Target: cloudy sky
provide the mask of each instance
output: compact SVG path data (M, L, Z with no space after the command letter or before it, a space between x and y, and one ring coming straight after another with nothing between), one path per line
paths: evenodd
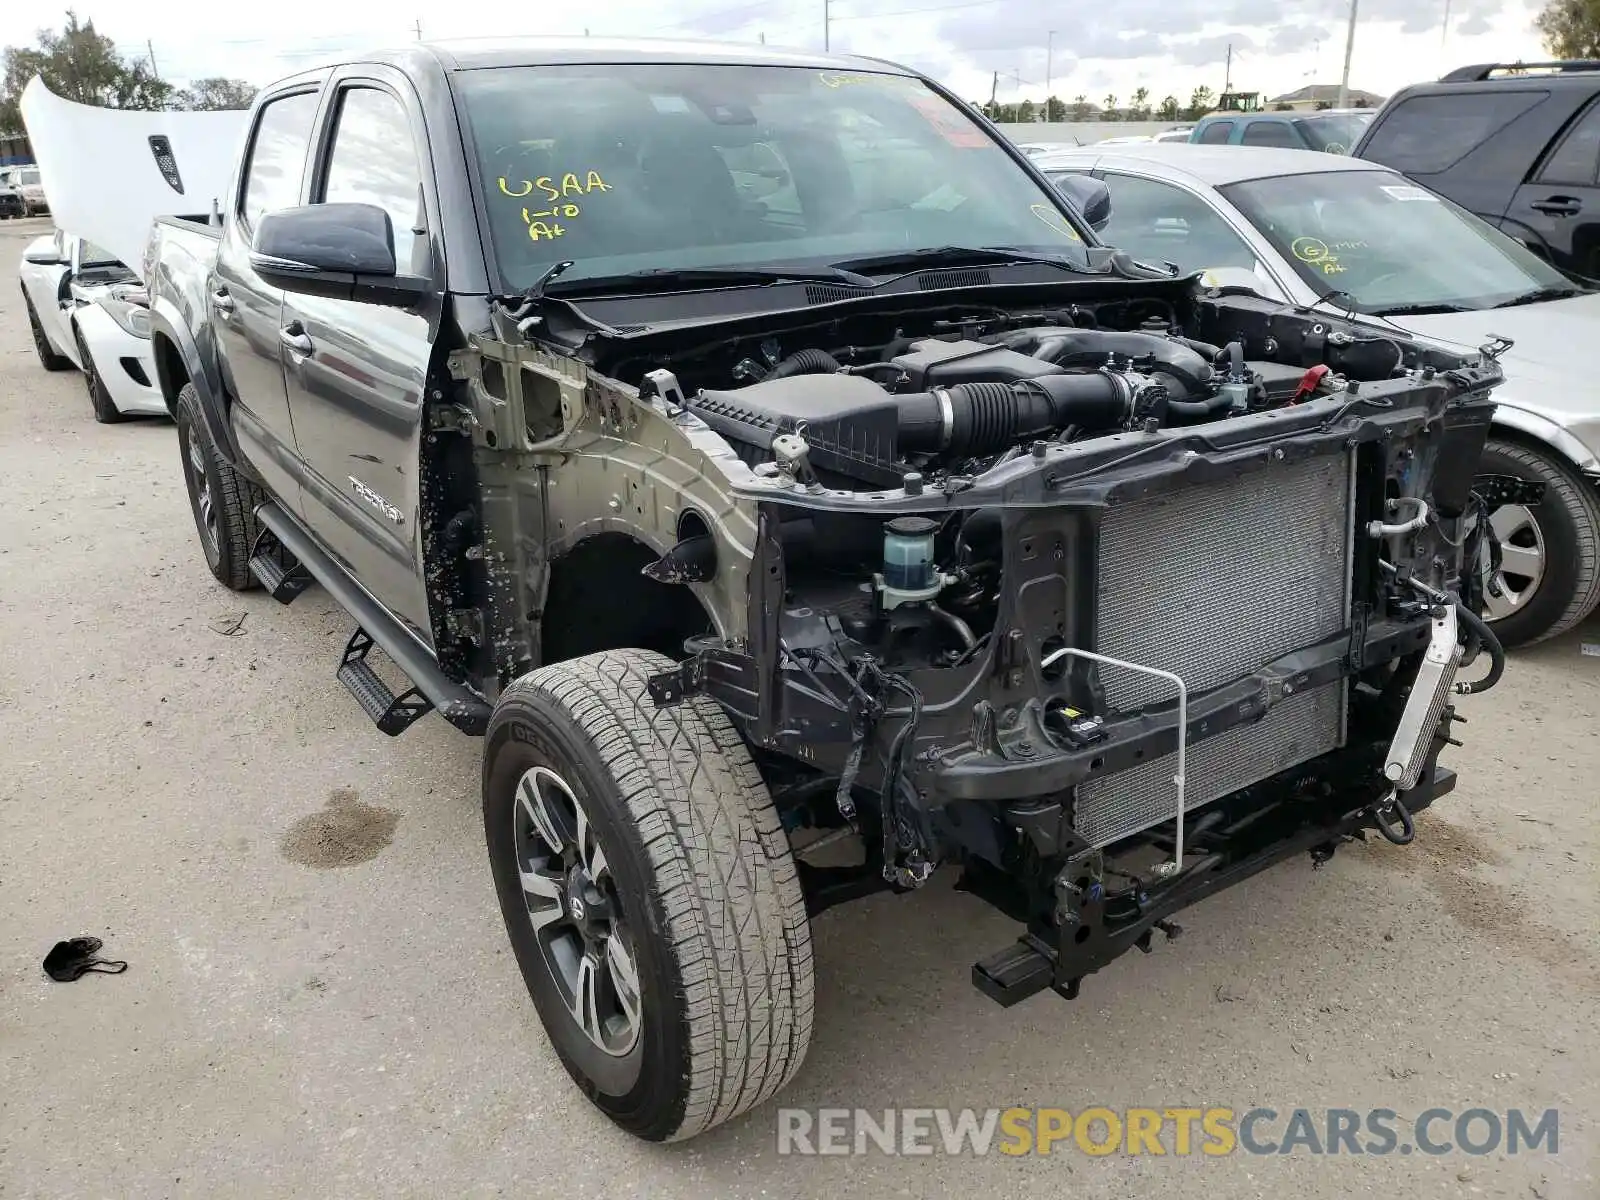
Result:
M895 58L933 75L972 99L986 99L997 71L999 99L1042 98L1049 42L1052 92L1066 99L1082 93L1097 103L1110 92L1124 102L1142 85L1156 102L1169 93L1185 100L1196 85L1222 90L1228 46L1233 47L1233 86L1274 95L1314 82L1338 83L1351 0L930 0L602 0L588 5L510 4L471 0L407 7L395 0L274 0L266 4L187 0L79 0L74 7L129 55L150 53L163 76L178 82L210 75L234 75L259 84L353 48L414 39L418 20L425 38L534 34L721 37L809 48L822 47L825 3L831 10L831 48ZM1533 22L1540 0L1360 0L1351 86L1384 93L1462 63L1541 57ZM0 41L27 45L51 13L42 6L11 4L0 17Z

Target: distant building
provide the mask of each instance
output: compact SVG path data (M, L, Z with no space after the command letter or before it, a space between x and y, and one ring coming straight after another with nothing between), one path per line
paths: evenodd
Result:
M1294 110L1311 110L1335 106L1339 101L1339 86L1335 84L1311 84L1273 98L1267 104L1273 110L1284 104ZM1347 106L1355 108L1378 108L1384 103L1385 96L1351 87L1348 91Z
M0 167L34 162L31 146L25 133L0 133Z

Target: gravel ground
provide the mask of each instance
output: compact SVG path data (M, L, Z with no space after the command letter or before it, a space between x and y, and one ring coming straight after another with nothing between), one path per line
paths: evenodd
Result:
M1599 1197L1600 1009L1600 659L1579 654L1600 623L1516 657L1498 690L1467 702L1460 789L1423 819L1415 846L1357 845L1314 874L1305 859L1287 863L1188 911L1184 938L1090 978L1075 1004L1044 996L1004 1012L969 986L969 963L1014 938L1009 922L940 878L916 898L879 897L818 919L818 1028L807 1064L782 1102L798 1106L1203 1105L1302 1107L1561 1109L1559 1155L1099 1157L1060 1147L1051 1156L779 1158L773 1105L681 1147L646 1147L623 1136L581 1102L549 1048L506 947L481 840L477 745L432 716L398 741L377 734L333 677L351 622L318 590L289 607L225 592L205 570L185 500L170 423L94 424L79 378L38 367L14 282L0 289L0 1066L0 1194L8 1196L826 1196L1185 1197L1479 1196L1542 1200ZM51 984L38 962L57 938L98 935L128 973ZM39 222L0 225L0 263L12 264Z

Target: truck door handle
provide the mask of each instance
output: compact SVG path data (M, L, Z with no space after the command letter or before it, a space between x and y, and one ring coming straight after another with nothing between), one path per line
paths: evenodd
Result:
M219 288L212 292L210 298L213 309L219 314L225 316L231 315L235 310L236 306L234 301L225 289Z
M299 321L293 321L279 329L279 336L280 342L291 351L302 356L308 356L313 352L314 346L312 340L304 331L303 327Z
M1530 203L1532 208L1543 213L1554 216L1570 216L1577 215L1581 209L1581 202L1575 197L1559 195Z

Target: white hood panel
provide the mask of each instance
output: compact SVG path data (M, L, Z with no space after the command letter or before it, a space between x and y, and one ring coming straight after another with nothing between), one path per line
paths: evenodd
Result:
M204 216L226 196L249 114L245 111L201 112L162 112L114 110L76 103L57 96L36 76L24 89L20 106L55 225L106 249L142 277L144 251L153 219L165 215ZM168 140L183 190L181 194L170 185L157 164L150 137L164 137Z

